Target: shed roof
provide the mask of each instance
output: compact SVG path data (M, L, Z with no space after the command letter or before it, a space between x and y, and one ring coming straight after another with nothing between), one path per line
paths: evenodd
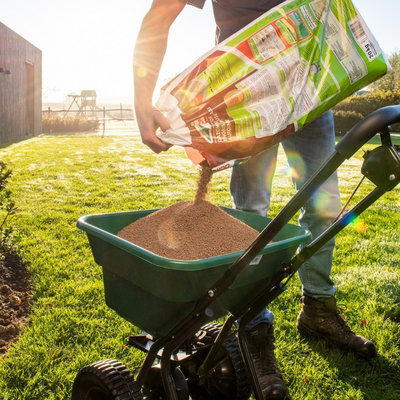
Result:
M84 97L97 97L96 91L94 90L82 90L81 92L81 96Z

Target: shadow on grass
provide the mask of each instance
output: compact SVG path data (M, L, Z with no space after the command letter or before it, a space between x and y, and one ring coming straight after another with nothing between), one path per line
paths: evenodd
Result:
M301 336L300 340L306 342L311 350L316 353L328 363L332 371L336 371L337 379L342 382L344 386L352 386L354 390L361 391L364 400L390 400L400 398L400 363L389 362L384 353L378 353L375 357L368 359L352 353L347 353L334 346L315 338L306 338Z

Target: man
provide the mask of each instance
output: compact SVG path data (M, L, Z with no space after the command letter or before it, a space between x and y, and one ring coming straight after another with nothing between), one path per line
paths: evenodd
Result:
M134 59L135 107L137 123L144 143L157 153L168 150L171 145L164 143L156 136L155 132L159 127L164 131L169 128L169 124L162 114L152 106L152 98L166 49L169 29L176 18L187 4L202 8L206 0L153 0L151 7L144 19L136 42ZM303 334L322 338L346 351L350 351L369 358L377 353L372 342L352 332L338 313L334 296L336 290L330 277L334 244L332 239L298 270L303 287L302 308L297 321L298 330ZM292 179L296 189L300 188L320 165L333 151L335 143L332 111L329 111L315 120L301 131L286 139L282 144L293 172ZM253 158L249 161L232 169L230 188L235 208L257 213L266 216L269 206L273 174L275 170L278 145ZM265 399L285 399L288 395L288 391L277 366L274 354L273 316L270 310L266 310L247 327L246 333L249 346L263 393ZM214 13L217 26L216 36L217 42L222 41L269 10L282 2L281 0L213 0ZM337 175L335 172L311 198L301 211L299 223L316 237L330 225L340 209L340 200Z

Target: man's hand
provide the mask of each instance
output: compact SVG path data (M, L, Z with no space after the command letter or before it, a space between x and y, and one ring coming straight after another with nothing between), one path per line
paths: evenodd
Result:
M172 145L164 142L160 140L156 134L157 129L160 128L163 132L170 128L169 123L160 111L155 108L151 106L143 109L136 107L136 118L139 130L142 138L142 142L146 145L157 154L163 151L167 151Z

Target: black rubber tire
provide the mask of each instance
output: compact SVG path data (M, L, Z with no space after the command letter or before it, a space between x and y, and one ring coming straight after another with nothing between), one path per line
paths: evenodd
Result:
M189 386L189 392L192 400L248 400L251 394L251 386L241 354L238 341L235 334L229 334L216 358L214 364L209 371L196 386ZM203 362L209 351L208 345L212 344L215 340L222 327L219 323L211 323L204 326L199 332L199 340L195 346L197 350L197 355L190 361L195 363L194 369L190 363L187 371L184 364L181 367L184 373L191 371L186 378L193 378L193 369L197 372Z
M74 400L142 400L143 398L136 381L125 366L119 362L115 360L108 359L97 362L84 367L79 371L74 381L71 399Z

